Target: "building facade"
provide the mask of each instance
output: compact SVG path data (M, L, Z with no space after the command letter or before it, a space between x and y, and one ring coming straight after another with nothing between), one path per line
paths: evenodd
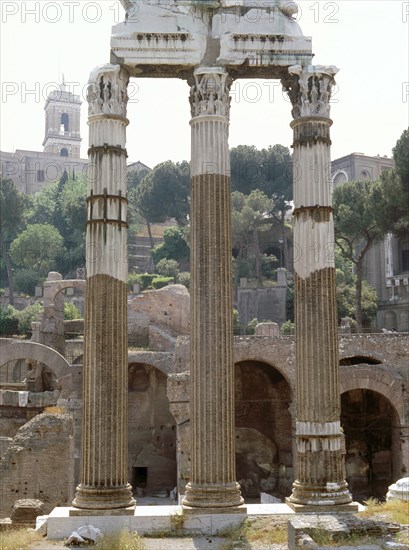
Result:
M378 300L378 308L376 320L376 328L392 331L409 332L409 232L399 236L388 234L385 240L372 246L365 256L364 265L364 278L376 289ZM331 164L332 182L334 187L347 181L367 179L373 181L379 178L382 172L394 168L394 160L385 156L367 156L361 153L353 153L335 160Z

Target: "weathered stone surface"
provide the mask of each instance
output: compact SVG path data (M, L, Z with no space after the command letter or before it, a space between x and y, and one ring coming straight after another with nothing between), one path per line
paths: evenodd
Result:
M82 319L76 319L72 320L64 320L64 331L65 335L69 337L73 337L73 333L74 334L82 335L84 331L84 320Z
M192 152L191 169L191 287L192 291L190 364L191 372L191 473L183 504L188 507L207 509L238 507L244 502L236 478L234 424L234 373L233 356L231 236L231 190L228 141L229 111L229 89L232 81L227 71L219 67L201 67L194 70L190 95Z
M238 289L238 308L240 323L244 325L255 318L262 320L270 320L280 324L286 321L286 286L274 286L276 287L259 289L243 288Z
M189 292L185 286L177 284L175 285L169 285L161 289L157 290L148 291L135 297L130 301L129 306L130 316L134 312L140 315L145 314L149 319L150 325L155 325L168 332L174 337L189 334L190 324L190 297Z
M13 523L13 526L19 526L30 527L34 528L36 525L36 517L42 515L44 510L44 502L38 499L20 499L15 501L12 507L11 519Z
M409 501L409 476L398 480L397 482L389 486L389 489L386 498L388 501L395 500Z
M395 533L398 527L396 524L392 524L372 519L360 518L351 514L345 514L339 515L322 513L324 514L297 515L290 518L288 522L288 546L289 550L295 550L299 548L320 548L320 550L331 547L321 547L314 541L315 537L319 538L324 530L329 540L334 543L337 547L346 549L359 548L363 550L377 550L381 548L395 548L394 543L390 546L386 545L384 539L388 534ZM368 544L348 546L348 536L357 537L379 539L379 544ZM342 546L343 539L347 545Z
M260 323L256 325L255 330L255 336L277 337L280 336L280 331L279 326L277 323L271 322L263 322L265 323Z
M67 415L57 415L44 413L35 417L20 428L0 461L0 477L2 481L0 485L0 517L9 516L15 500L22 498L41 499L44 503L44 512L48 514L55 506L68 504L72 500L74 486L73 457L74 452L73 425L71 417Z
M87 513L94 510L119 510L126 514L135 503L128 480L128 424L127 401L128 385L127 280L128 275L127 254L127 231L126 128L129 122L126 117L129 75L127 71L119 65L107 64L94 69L91 73L87 89L88 110L90 170L88 174L87 220L86 243L87 247L86 266L87 271L84 346L84 395L82 433L82 457L81 480L74 500L72 513Z
M133 363L129 366L129 390L128 401L129 423L129 480L136 491L141 491L148 495L163 490L168 492L176 486L176 423L169 409L169 403L166 391L167 376L149 364Z
M111 39L112 59L121 59L130 72L136 76L141 73L145 76L157 76L158 72L167 76L176 76L182 68L186 71L202 64L227 66L251 77L253 65L258 69L256 75L277 78L282 67L302 62L308 64L312 59L310 38L304 37L295 17L298 8L294 2L270 0L256 4L246 0L196 1L179 2L175 0L151 0L141 3L134 0L121 0L127 11L126 22L115 25Z
M128 311L128 344L130 348L139 347L149 347L149 323L150 323L148 315L142 312L138 312L132 309L129 304Z
M167 332L157 326L151 325L149 327L149 348L154 351L172 351L175 347L176 339Z

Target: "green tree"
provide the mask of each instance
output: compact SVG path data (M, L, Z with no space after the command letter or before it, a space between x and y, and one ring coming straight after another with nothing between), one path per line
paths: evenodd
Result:
M381 184L376 192L379 194L378 200L383 204L385 209L383 218L386 220L386 230L398 234L407 233L409 229L409 130L405 130L397 142L393 150L393 156L395 163L395 170L383 171L380 178ZM393 221L392 228L389 220Z
M87 194L87 181L84 175L80 175L75 178L69 177L62 188L58 197L58 208L59 214L62 220L61 226L63 231L61 233L64 239L64 245L65 249L59 262L59 269L64 273L68 273L77 267L81 267L85 265L85 236L87 212L86 200Z
M288 268L288 245L287 241L288 229L286 219L287 212L291 206L293 194L293 173L292 158L288 148L278 144L258 151L256 147L242 145L232 149L230 154L231 160L232 189L248 196L254 189L259 189L271 200L269 213L275 225L279 226L283 248L283 266Z
M388 230L392 229L393 221L387 217L387 205L383 198L382 181L373 182L367 180L346 182L335 187L333 195L333 199L335 230L335 239L344 257L352 262L356 270L355 293L355 310L357 326L357 331L361 332L363 327L362 296L363 267L365 255L372 246L383 239Z
M172 259L167 259L163 258L163 259L159 261L156 265L156 270L158 274L164 277L171 277L176 278L179 272L179 265L177 261Z
M13 263L24 268L32 268L36 270L39 281L46 276L49 271L55 269L58 257L64 252L64 242L62 236L55 227L49 224L35 224L30 225L13 240L10 247L10 256Z
M339 322L343 318L347 317L353 319L356 323L356 305L355 300L356 276L353 271L354 267L353 262L341 254L340 249L336 247L335 254L336 280L336 290L338 317ZM364 326L370 326L373 322L376 315L377 307L377 297L375 289L364 279L362 282L362 322Z
M129 192L137 188L143 179L149 172L151 170L147 169L138 170L132 169L128 169L127 174L127 180L128 192Z
M9 304L13 306L14 300L14 293L13 274L9 251L10 244L24 225L24 212L27 205L27 196L20 192L12 180L0 178L0 246L2 258L6 267L9 291Z
M40 224L54 224L56 212L56 206L58 202L58 182L53 182L46 185L38 192L28 197L29 203L25 213L25 220L27 225Z
M271 226L268 221L267 217L272 207L272 201L264 193L257 189L255 189L247 196L237 191L232 193L232 222L233 246L237 251L237 256L235 264L236 271L235 275L236 283L238 282L241 261L248 259L253 258L255 265L255 276L259 285L263 286L262 259L259 238L259 232L268 230Z
M395 168L396 172L399 176L401 181L402 191L407 194L409 194L409 129L404 130L393 149L393 156L395 163ZM406 213L407 215L407 208Z
M153 223L162 223L171 218L175 218L179 226L184 226L187 224L189 211L189 200L188 202L190 180L189 171L189 165L186 161L176 164L171 161L167 161L158 165L144 177L131 197L131 202L134 202L137 209L142 215L146 221L152 249L154 246L150 225Z
M155 265L163 259L172 259L178 262L189 259L190 251L185 235L185 229L174 227L169 227L164 231L163 242L153 248L152 253L152 257Z

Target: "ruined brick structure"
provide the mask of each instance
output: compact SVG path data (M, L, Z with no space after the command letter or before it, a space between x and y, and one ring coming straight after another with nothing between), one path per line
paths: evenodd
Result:
M360 500L373 496L380 498L385 496L388 485L407 474L409 467L409 407L407 358L409 351L407 335L400 334L341 335L339 348L340 360L341 422L346 438L346 475L353 497ZM246 500L258 499L261 490L282 499L290 494L294 477L296 454L294 450L295 418L295 343L293 337L250 337L234 338L233 354L235 367L235 424L237 477ZM189 341L188 337L180 337L173 352L132 351L128 355L129 427L128 479L140 495L150 495L172 490L176 484L181 495L190 476L190 412ZM21 358L36 358L54 370L62 388L57 404L69 412L74 422L74 440L69 462L75 470L75 478L78 483L81 436L82 398L82 364L70 366L57 352L40 345L2 340L1 345L2 369ZM20 406L16 395L16 401L1 405L4 450L11 445L19 427L24 425L32 415L42 411ZM31 460L30 478L20 477L21 486L33 479L46 481L43 476L55 458L44 452L38 462ZM29 498L41 498L41 482L35 491L24 493ZM15 494L8 496L9 510ZM64 480L65 470L59 474ZM71 479L71 492L75 485Z

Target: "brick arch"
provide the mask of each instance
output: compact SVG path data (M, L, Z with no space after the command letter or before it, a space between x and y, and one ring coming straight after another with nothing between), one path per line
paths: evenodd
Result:
M54 303L56 295L68 288L73 288L81 291L85 294L85 280L79 279L68 279L64 280L62 279L60 280L48 280L44 282L44 287L48 287L47 290L48 290L47 295L43 297L48 300L48 304L44 303L45 307L51 303Z
M0 345L1 357L1 367L8 362L21 359L30 359L38 361L52 368L59 380L60 380L67 375L67 369L71 369L70 365L62 355L53 349L40 343L9 341L6 343Z
M234 349L234 364L240 363L246 361L263 363L269 367L277 370L284 378L289 385L292 397L294 392L295 382L293 371L286 362L283 362L281 358L272 354L271 349L266 348L264 351L253 353L249 350L238 350ZM294 365L292 365L293 369Z
M403 424L403 411L399 410L398 404L402 403L402 384L404 381L400 374L396 371L390 372L384 367L374 365L368 366L340 366L340 393L342 394L348 391L359 389L367 389L382 395L391 403L401 424Z
M137 352L133 351L128 351L128 366L134 363L146 364L147 365L155 368L162 373L168 377L173 371L173 367L174 359L173 352L157 352L147 351L145 352L141 351Z

